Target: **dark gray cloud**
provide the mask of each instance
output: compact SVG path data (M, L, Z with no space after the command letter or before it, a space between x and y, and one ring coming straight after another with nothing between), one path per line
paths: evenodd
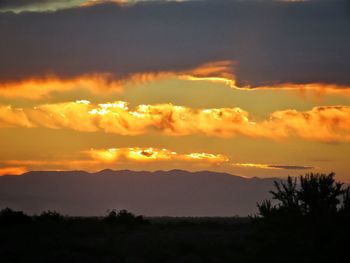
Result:
M267 167L273 168L289 170L307 170L314 169L314 167L308 166L304 166L288 165L270 165Z
M18 14L6 13L0 14L0 80L9 80L52 73L65 77L94 72L111 72L117 75L123 76L137 72L149 71L182 70L212 61L228 60L237 61L235 70L240 84L261 85L288 82L301 83L320 82L350 85L350 23L349 0L297 2L257 1L204 1L174 2L147 2L129 6L106 4L83 8L66 9L52 13L24 13Z

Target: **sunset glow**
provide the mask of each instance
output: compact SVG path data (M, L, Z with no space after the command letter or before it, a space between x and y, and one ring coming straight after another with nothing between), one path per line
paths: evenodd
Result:
M300 170L335 171L339 177L348 181L348 153L350 149L350 84L347 53L348 30L341 27L347 20L342 8L337 9L339 20L329 20L326 29L321 18L311 11L312 7L329 12L317 1L268 1L211 1L209 10L208 1L95 1L73 0L69 1L32 1L4 2L0 7L1 35L0 96L0 174L19 174L32 170L57 170L78 169L95 172L100 169L169 170L173 169L222 171L247 177L262 177L296 175ZM290 10L297 7L304 10L299 21L289 15ZM271 21L262 10L261 5L271 9ZM287 25L291 28L288 32L277 25ZM299 33L301 28L308 30L314 34ZM192 15L193 10L200 12L201 16ZM326 37L325 30L332 38Z

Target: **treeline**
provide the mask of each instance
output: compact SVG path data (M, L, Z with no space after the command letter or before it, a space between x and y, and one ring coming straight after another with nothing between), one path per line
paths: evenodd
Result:
M5 225L17 224L36 223L59 223L63 222L85 220L89 220L88 218L81 217L77 217L65 216L55 211L44 211L39 215L35 215L31 216L26 214L22 211L17 211L10 208L5 208L0 211L0 224ZM98 217L90 218L90 220L96 220L94 221L113 224L128 225L146 224L150 222L141 215L136 216L132 213L128 211L123 209L124 210L113 210L107 211L107 215L102 217Z

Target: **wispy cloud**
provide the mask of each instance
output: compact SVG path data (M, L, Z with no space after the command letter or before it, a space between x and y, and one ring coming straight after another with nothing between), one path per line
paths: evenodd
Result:
M0 82L0 97L13 99L16 98L23 98L33 100L38 100L51 98L58 94L68 93L72 91L87 91L97 96L103 96L117 94L121 92L129 84L144 84L165 79L177 79L191 81L202 81L220 83L234 89L250 92L257 90L275 90L295 92L296 94L307 97L320 97L328 95L334 95L350 97L350 86L331 84L313 83L303 84L287 83L268 86L258 86L254 87L248 86L239 86L236 81L236 77L234 71L235 63L231 61L216 61L196 66L196 67L184 70L161 72L140 72L124 76L118 76L111 73L99 73L89 74L67 78L62 78L52 75Z
M119 77L110 73L102 73L90 74L68 78L62 78L52 75L41 77L33 77L26 79L0 82L0 97L11 98L23 98L35 100L51 97L55 94L68 92L74 90L87 90L97 95L119 92L129 83L136 84L142 84L162 79L170 78L174 78L195 81L206 81L222 83L231 87L235 87L235 80L232 69L233 62L227 61L219 61L204 64L190 69L180 71L168 72L142 72L136 73L126 76Z
M122 6L125 5L131 5L135 4L139 2L175 2L181 2L187 0L0 0L0 12L12 12L16 13L27 12L50 12L64 9L82 7L91 7L96 5L109 4L113 4Z
M1 0L0 5L0 12L12 12L16 13L27 12L48 12L55 11L63 9L71 8L84 7L89 7L97 5L108 4L113 4L122 6L127 5L132 5L141 2L183 2L188 0Z
M275 165L267 164L249 163L234 163L233 166L237 166L249 168L253 168L268 169L288 170L310 170L315 168L311 166L290 165Z
M0 0L0 12L12 12L16 13L27 12L42 12L55 11L61 9L69 8L78 6L87 0Z

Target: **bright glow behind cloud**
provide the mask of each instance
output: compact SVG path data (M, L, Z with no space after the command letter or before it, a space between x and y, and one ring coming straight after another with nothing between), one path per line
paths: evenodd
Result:
M225 156L220 154L200 153L196 153L182 154L166 149L159 149L150 147L146 148L138 147L132 147L130 148L120 148L98 149L92 149L89 151L84 151L84 153L90 156L93 160L97 160L103 162L113 162L117 161L121 159L127 159L135 161L145 162L164 161L184 161L197 162L203 161L207 162L220 163L228 161L228 158Z

